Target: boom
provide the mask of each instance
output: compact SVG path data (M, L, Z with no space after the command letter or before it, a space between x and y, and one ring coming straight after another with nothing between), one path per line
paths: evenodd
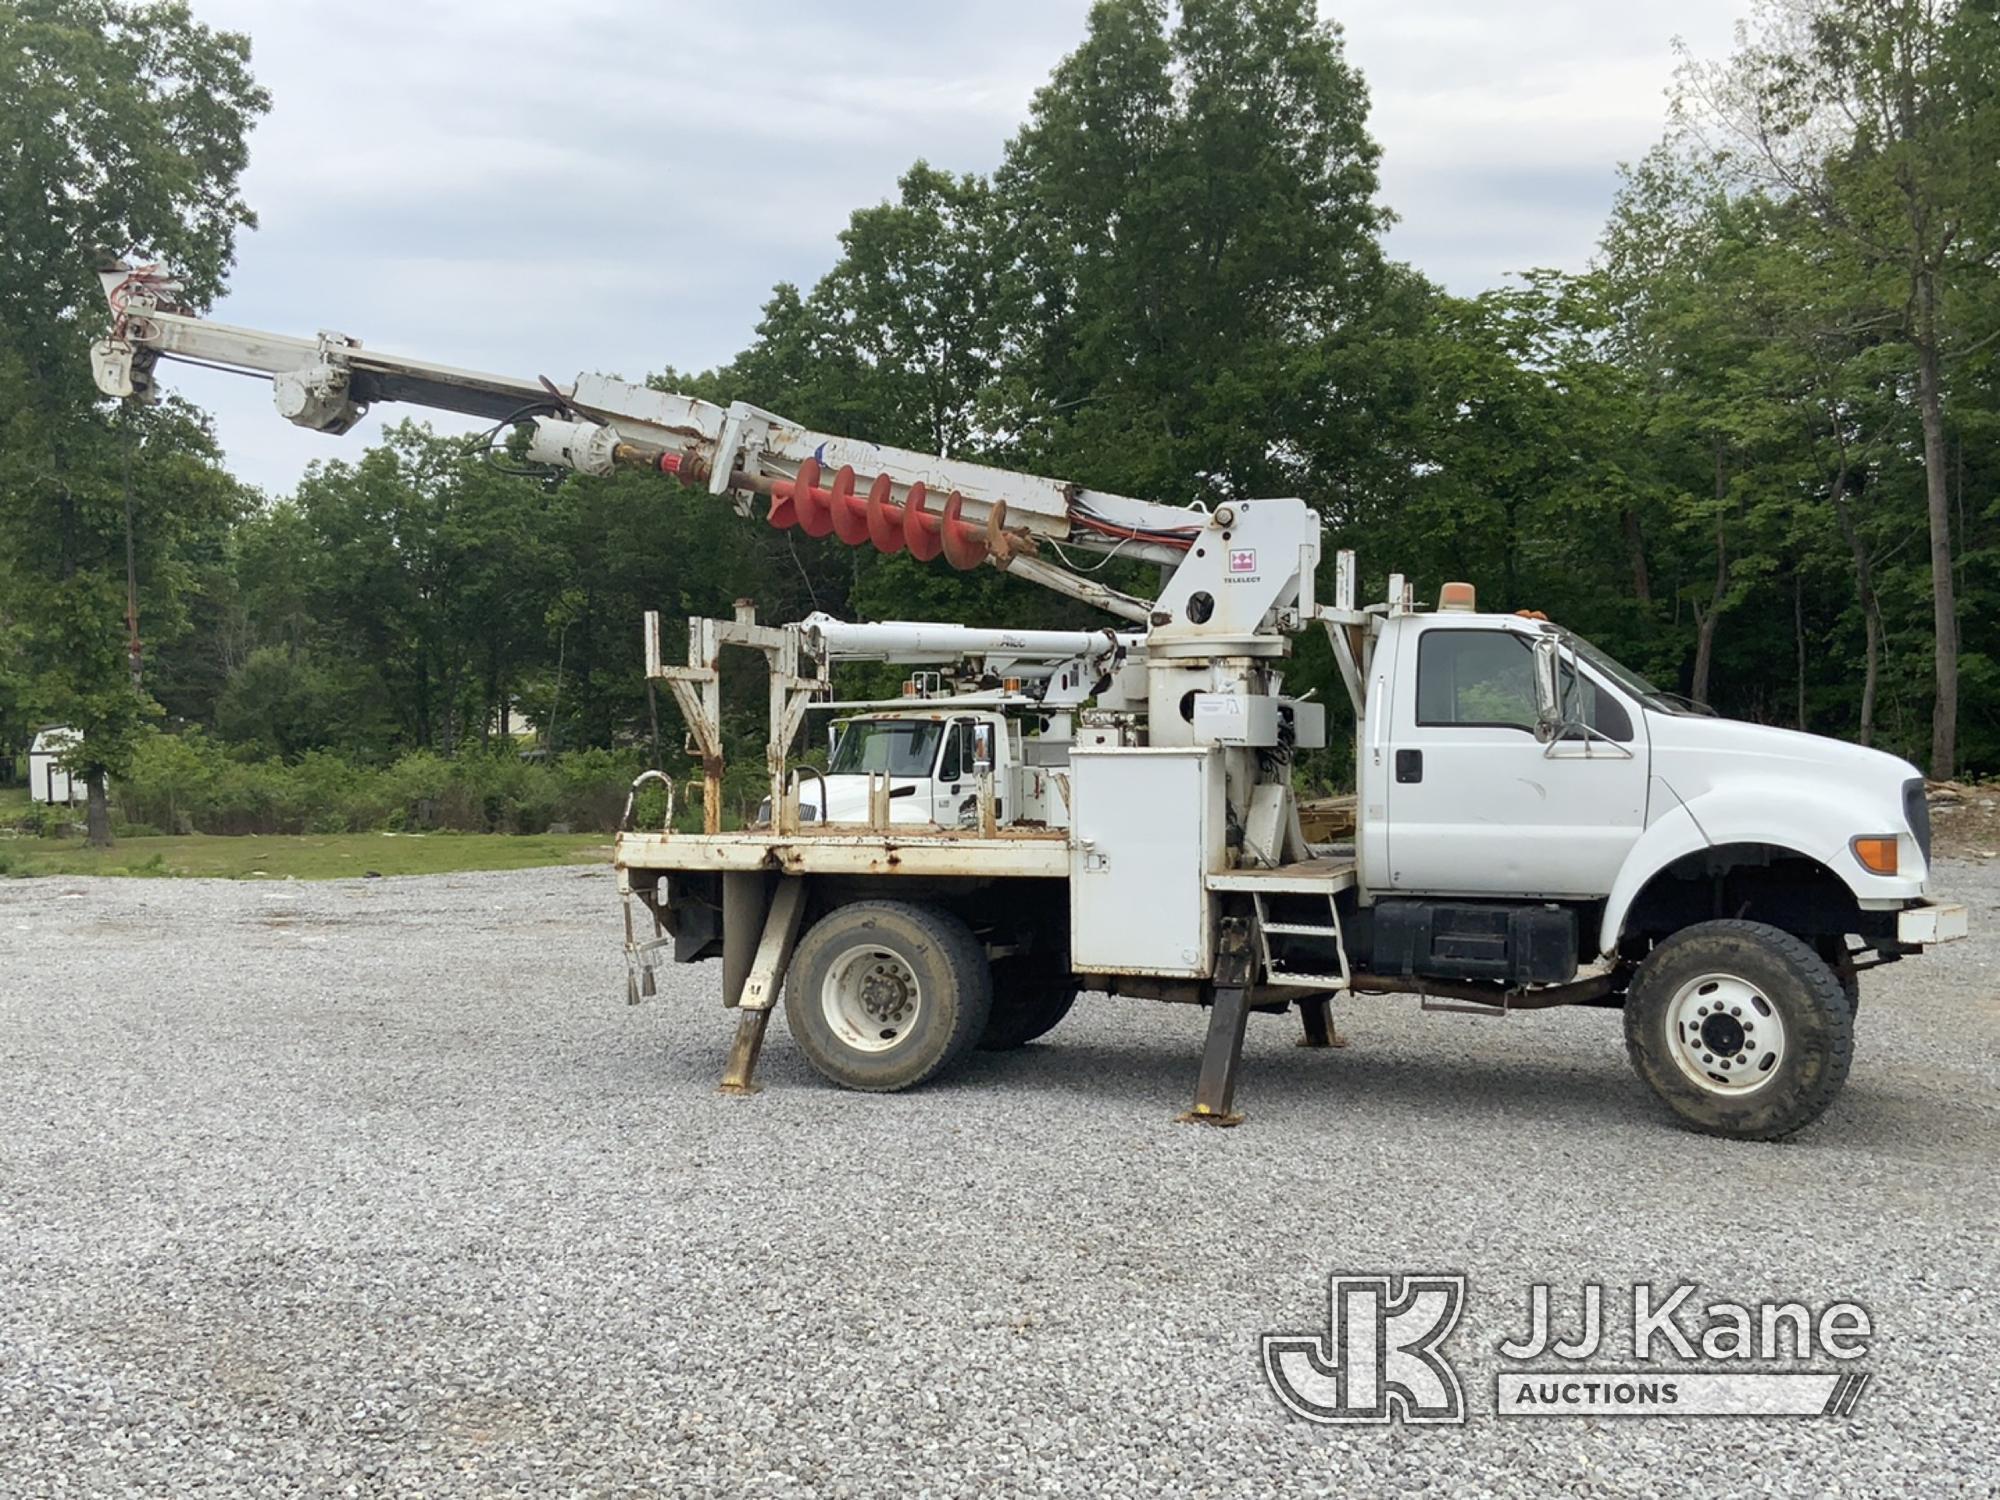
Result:
M1178 566L1211 518L1203 511L1091 490L1074 483L817 432L749 403L719 404L589 373L567 384L490 374L369 350L347 335L325 332L309 339L235 327L197 317L176 301L178 286L157 267L120 264L100 270L114 323L92 351L95 382L108 395L157 401L155 367L160 360L192 362L270 379L278 412L297 425L332 434L346 432L374 403L397 402L530 427L529 458L598 476L625 467L656 471L731 498L745 515L758 495L768 499L770 524L930 560L941 555L960 570L989 563L1141 623L1155 613L1152 604L1057 567L1040 554L1072 548Z

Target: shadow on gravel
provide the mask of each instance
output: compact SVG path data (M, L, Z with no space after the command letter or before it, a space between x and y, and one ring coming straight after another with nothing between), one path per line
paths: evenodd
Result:
M1581 1132L1634 1126L1679 1135L1691 1133L1664 1110L1640 1081L1622 1066L1566 1065L1558 1056L1535 1064L1493 1055L1458 1058L1403 1053L1372 1056L1360 1044L1336 1051L1246 1055L1238 1089L1238 1107L1270 1117L1282 1112L1319 1124L1363 1114L1395 1128L1519 1126L1526 1118L1538 1129ZM1008 1054L980 1054L948 1086L1105 1100L1180 1111L1190 1102L1200 1062L1197 1048L1172 1056L1153 1046L1064 1045L1057 1037ZM1967 1113L1956 1100L1858 1079L1850 1082L1827 1116L1781 1143L1785 1150L1858 1152L1904 1160L1956 1159L1969 1139L1987 1141L2000 1153L2000 1112Z
M1896 1077L1875 1083L1865 1078L1866 1062L1857 1062L1855 1072L1825 1117L1786 1143L1847 1151L1864 1148L1870 1156L1908 1162L1954 1163L1962 1161L1970 1154L1988 1159L2000 1155L2000 1113L1990 1105L1981 1110L1967 1110L1964 1097L1921 1092L1921 1086Z
M1287 1050L1246 1055L1238 1088L1239 1106L1274 1114L1283 1110L1317 1122L1365 1111L1390 1121L1434 1128L1441 1122L1497 1122L1531 1114L1539 1124L1584 1129L1646 1121L1654 1116L1652 1100L1628 1073L1587 1068L1531 1067L1493 1057L1461 1059L1388 1055L1371 1057L1360 1045L1332 1051ZM950 1086L1062 1095L1182 1111L1191 1102L1200 1059L1198 1044L1170 1053L1160 1048L1067 1044L1055 1038L1008 1054L979 1053Z
M1349 1048L1320 1052L1287 1047L1246 1050L1237 1105L1260 1122L1330 1128L1364 1119L1379 1130L1417 1132L1518 1130L1583 1135L1610 1130L1658 1131L1664 1141L1687 1134L1620 1063L1492 1054L1456 1057L1370 1049L1361 1039ZM1200 1032L1133 1037L1112 1042L1065 1040L1060 1034L1009 1053L976 1053L957 1074L902 1098L989 1094L1071 1110L1099 1105L1171 1119L1189 1106L1200 1065ZM1778 1146L1787 1152L1831 1152L1909 1162L1956 1160L1970 1136L2000 1154L2000 1112L1966 1112L1958 1101L1856 1076L1826 1117ZM637 1047L614 1044L578 1060L575 1082L607 1098L634 1100L692 1091L714 1095L727 1051L730 1029L690 1025ZM813 1073L778 1023L760 1063L759 1081L775 1095L837 1095L842 1092Z

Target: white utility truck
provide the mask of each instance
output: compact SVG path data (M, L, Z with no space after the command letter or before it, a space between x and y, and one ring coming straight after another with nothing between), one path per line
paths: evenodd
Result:
M829 725L827 768L794 773L814 781L800 796L799 819L845 823L866 821L871 777L887 778L891 823L969 827L977 821L977 782L983 774L992 778L997 821L1016 827L1067 825L1065 778L1076 712L1132 655L1143 651L1144 636L1110 631L996 630L917 622L853 625L816 612L805 620L813 652L828 660L926 664L933 669L911 675L894 700L815 702L809 709L863 711ZM769 822L771 803L766 798L756 821Z
M1495 1015L1562 1004L1620 1008L1635 1069L1681 1119L1718 1135L1774 1139L1818 1117L1849 1072L1860 971L1966 934L1964 907L1934 899L1925 785L1909 763L1843 742L1712 717L1679 701L1548 620L1478 611L1469 587L1446 583L1430 610L1395 576L1380 603L1358 604L1352 553L1336 555L1330 601L1320 596L1321 516L1299 499L1270 497L1188 509L807 430L745 402L725 407L596 375L561 386L382 355L339 333L304 339L234 328L189 315L158 268L119 265L103 272L114 322L92 353L98 386L110 396L150 399L160 360L191 360L269 378L282 416L336 434L374 402L399 401L525 426L528 457L599 476L629 465L701 487L776 526L967 568L989 565L1102 608L1126 631L1029 633L945 625L763 624L746 601L731 620L691 619L685 664L665 660L657 615L646 618L647 670L672 688L701 762L701 833L662 828L618 837L632 998L652 994L657 964L721 959L723 1005L741 1012L723 1086L748 1092L770 1014L782 995L795 1043L820 1074L852 1089L903 1090L940 1074L978 1047L1015 1047L1055 1026L1083 990L1208 1006L1207 1038L1189 1119L1230 1123L1247 1014L1298 1009L1308 1045L1335 1045L1328 1001L1359 992L1416 993L1429 1004ZM1283 674L1296 636L1327 632L1353 707L1359 787L1352 844L1309 845L1293 799L1292 755L1326 737L1323 705L1287 693ZM751 827L723 828L720 672L725 647L763 655L769 683L768 807ZM808 711L831 699L831 663L852 658L924 665L907 698L852 705L825 772L791 763ZM1065 564L1075 550L1159 564L1158 597L1129 595Z

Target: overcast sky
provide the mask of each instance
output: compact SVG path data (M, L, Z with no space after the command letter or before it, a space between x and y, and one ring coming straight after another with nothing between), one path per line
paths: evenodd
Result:
M743 348L774 282L810 284L831 265L848 212L884 198L916 156L953 171L989 171L1054 63L1081 39L1088 0L712 0L193 0L200 19L252 35L254 70L275 103L255 135L245 191L262 227L242 238L231 291L214 316L283 333L341 330L379 348L470 367L566 381L585 368L638 376L667 365L698 370ZM1703 54L1722 53L1748 0L1326 0L1371 91L1385 200L1401 217L1390 250L1457 292L1477 292L1528 266L1582 267L1614 193L1616 164L1640 155L1659 134L1677 35ZM287 490L313 457L354 457L402 407L382 407L351 435L335 440L284 424L261 383L179 366L168 381L212 411L234 470L273 493Z

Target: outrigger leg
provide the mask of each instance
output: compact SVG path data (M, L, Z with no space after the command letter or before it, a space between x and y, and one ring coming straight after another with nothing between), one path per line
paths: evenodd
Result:
M1297 1045L1306 1048L1345 1048L1347 1039L1339 1033L1332 1020L1329 996L1318 996L1298 1001L1304 1034Z
M781 879L772 895L753 959L737 994L725 994L726 1003L739 1007L742 1012L720 1086L722 1093L749 1094L759 1091L753 1077L773 1007L780 991L805 912L805 881L796 877Z
M1177 1118L1181 1123L1198 1123L1225 1127L1239 1125L1244 1117L1232 1109L1249 1011L1249 991L1252 974L1248 924L1242 917L1229 917L1222 922L1209 1024L1193 1109Z

